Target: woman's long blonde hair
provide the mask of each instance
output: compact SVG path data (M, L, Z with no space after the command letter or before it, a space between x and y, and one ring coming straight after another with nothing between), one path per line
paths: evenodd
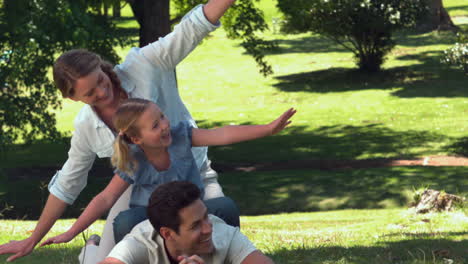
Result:
M119 132L114 143L114 152L111 161L113 166L122 171L132 175L138 164L131 154L129 144L133 144L131 138L140 136L139 129L136 124L139 118L143 113L153 102L144 99L134 98L125 100L119 107L113 119L113 123L118 132Z
M61 92L63 97L66 98L70 97L74 95L74 84L78 79L86 76L99 67L101 67L102 71L107 74L114 87L121 89L121 83L112 66L109 62L102 60L100 56L94 53L84 49L75 49L63 53L55 62L53 68L53 75L54 81L57 87Z

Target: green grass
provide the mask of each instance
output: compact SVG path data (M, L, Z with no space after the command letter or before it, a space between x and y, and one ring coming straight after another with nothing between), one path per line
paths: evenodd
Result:
M452 259L454 264L468 263L467 249L468 241L468 217L461 212L420 215L415 214L409 210L399 209L388 210L378 209L376 210L346 210L310 213L299 213L270 215L241 218L242 231L255 243L256 247L271 257L277 263L311 264L316 263L376 263L383 264L406 263L410 264L425 263L447 263L445 259ZM65 245L58 245L36 250L32 256L18 260L17 264L26 263L77 263L76 257L84 243L83 238L79 237ZM2 234L10 234L0 238L0 243L6 242L10 239L20 239L29 233L34 227L35 222L27 221L1 221L0 230ZM53 229L52 235L65 231L72 224L72 220L61 220ZM103 224L103 220L92 225L89 234L101 231ZM6 260L3 255L0 261Z

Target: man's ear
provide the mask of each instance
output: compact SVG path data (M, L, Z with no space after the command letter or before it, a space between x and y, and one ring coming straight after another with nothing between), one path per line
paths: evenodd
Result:
M167 227L161 227L160 230L160 234L164 240L168 240L172 239L174 231L171 229Z

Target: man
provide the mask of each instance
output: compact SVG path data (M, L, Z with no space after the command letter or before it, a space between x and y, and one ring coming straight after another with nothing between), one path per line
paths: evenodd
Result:
M252 264L270 264L274 262L256 249L246 236L241 233L238 228L227 225L220 219L215 216L207 214L207 208L201 200L199 188L192 183L179 181L160 185L151 196L147 210L149 220L138 225L119 243L113 249L109 255L101 264L134 264L138 263L165 264L209 264L213 263Z

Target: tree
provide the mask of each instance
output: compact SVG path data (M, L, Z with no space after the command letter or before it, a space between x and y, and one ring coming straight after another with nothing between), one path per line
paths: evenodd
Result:
M428 11L426 15L418 22L417 28L422 31L443 30L457 30L459 29L453 22L450 16L446 10L443 5L443 0L427 0Z
M352 52L355 56L360 70L371 72L379 71L386 56L396 44L392 38L392 33L400 28L414 25L417 20L425 11L424 0L278 0L278 6L285 16L285 23L282 29L289 32L313 32L321 34Z
M268 28L264 20L262 11L255 7L252 0L237 0L233 7L229 9L227 13L223 18L223 25L230 38L241 39L241 44L245 49L247 54L253 56L260 68L260 72L265 76L272 73L271 66L267 64L264 58L264 50L274 48L273 44L263 40L256 35L257 32L262 31ZM135 17L140 26L139 33L139 43L140 47L152 42L165 35L171 31L171 26L176 23L191 9L197 5L206 2L206 0L127 0L131 7ZM170 2L174 5L172 17L170 13Z
M107 59L115 62L119 59L113 48L118 45L125 45L123 41L113 36L115 28L106 18L90 13L85 0L5 0L0 3L0 122L1 129L0 138L0 150L20 139L26 142L39 138L56 139L61 135L56 129L54 111L60 107L60 103L57 90L50 79L48 74L56 56L64 51L78 47L86 48L102 55Z

